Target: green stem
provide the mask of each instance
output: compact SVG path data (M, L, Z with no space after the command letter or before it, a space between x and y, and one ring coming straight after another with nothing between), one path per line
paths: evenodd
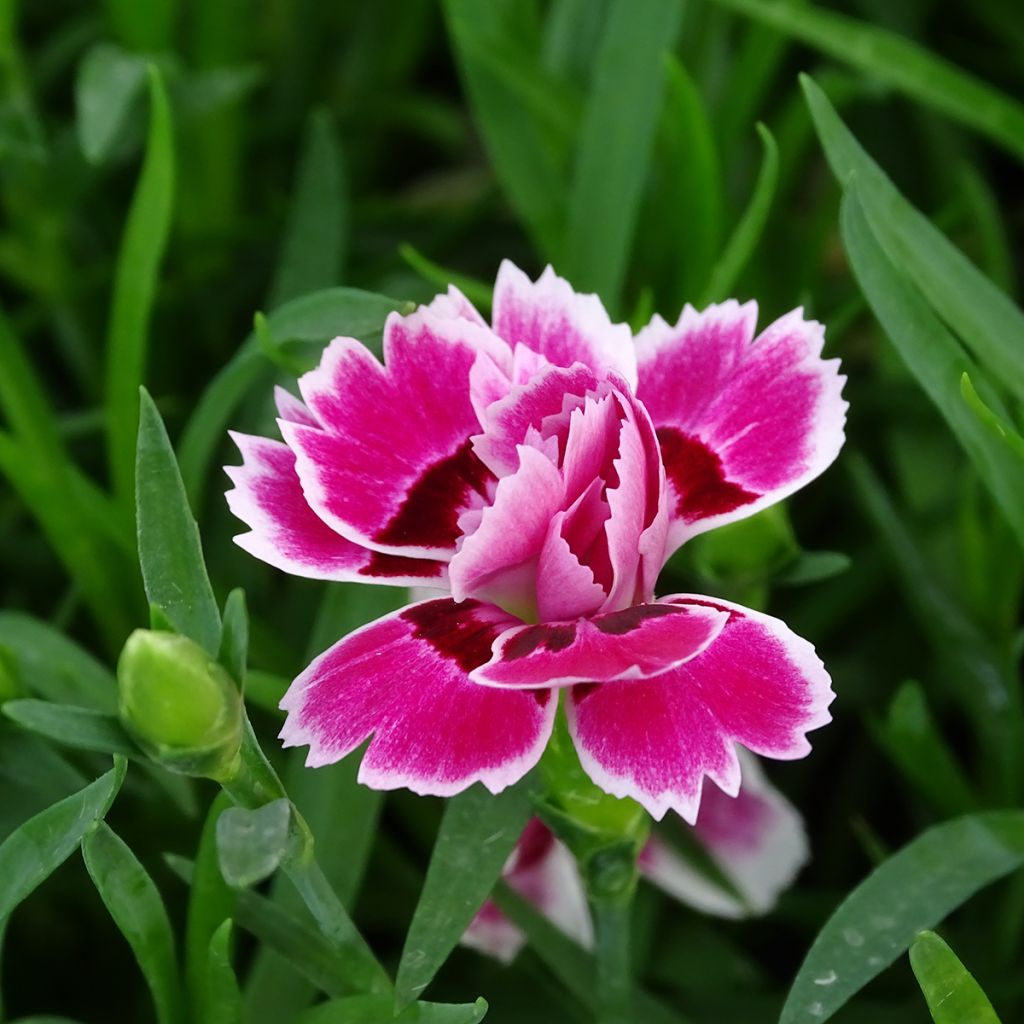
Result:
M630 933L633 886L627 892L611 898L591 897L590 904L595 924L596 940L595 944L597 1004L598 1008L597 1018L598 1024L629 1024L633 1019L631 1010L632 998L632 985L630 951Z

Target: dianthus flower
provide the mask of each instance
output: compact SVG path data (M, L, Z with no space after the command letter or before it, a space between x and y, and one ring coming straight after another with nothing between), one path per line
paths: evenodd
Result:
M693 823L705 775L732 796L741 785L736 743L767 757L791 759L808 753L807 732L829 721L830 680L812 647L776 619L719 599L681 593L655 599L655 585L666 559L690 538L776 503L825 470L841 448L846 407L837 360L822 360L823 327L794 310L755 336L757 305L728 301L699 313L687 306L674 326L657 317L634 338L626 325L612 323L597 297L577 294L548 268L535 283L507 261L497 274L491 326L455 288L407 316L392 314L384 327L383 365L356 339L335 338L318 367L298 380L302 401L280 390L277 398L283 442L235 434L244 462L230 469L229 507L251 530L236 539L244 549L285 571L314 578L437 588L441 593L360 628L324 652L296 679L283 700L285 745L308 745L310 766L338 761L371 737L358 777L369 786L449 796L478 781L497 793L535 766L551 733L561 688L571 734L585 772L608 794L636 799L658 819L671 807Z

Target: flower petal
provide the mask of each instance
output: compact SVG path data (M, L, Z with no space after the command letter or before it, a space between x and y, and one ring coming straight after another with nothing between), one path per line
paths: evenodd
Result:
M590 948L593 942L593 930L582 881L573 856L536 817L528 823L503 871L503 881L532 904L558 928L585 948ZM488 900L481 908L462 937L462 943L494 957L506 964L512 961L526 941L522 931L503 914L493 901Z
M652 603L569 622L514 626L495 639L492 659L471 673L472 680L483 685L507 688L555 687L584 682L609 682L613 680L636 680L659 674L699 656L715 640L729 618L728 613L703 604ZM624 683L624 692L633 692Z
M690 865L665 839L653 835L637 864L649 880L680 901L708 913L729 918L768 913L808 860L809 848L802 818L792 804L769 783L756 757L739 750L743 784L734 799L713 786L705 792L693 834L742 896L742 900Z
M415 557L448 559L454 550L460 512L487 497L492 476L474 455L468 439L479 427L469 396L469 371L480 352L506 347L487 330L464 318L441 319L423 310L404 318L392 313L385 326L385 368L358 341L338 338L327 347L320 366L300 379L300 391L323 428L283 421L280 428L297 457L297 470L308 500L321 518L349 539L376 550Z
M612 323L599 298L591 294L579 294L549 266L534 283L518 267L506 260L500 266L494 291L493 329L512 346L520 342L556 365L567 367L578 361L598 373L610 370L622 375L631 387L635 387L637 378L635 352L627 325Z
M231 433L243 457L243 465L224 467L235 486L225 494L231 511L249 527L251 531L233 538L238 545L258 558L284 571L309 578L384 583L399 586L445 586L447 567L445 563L433 560L407 558L368 550L342 537L318 517L308 505L296 474L294 453L284 444L269 439Z
M359 771L359 781L379 790L406 787L419 794L449 796L479 781L495 794L519 779L538 762L551 731L557 702L551 693L510 694L475 686L466 675L488 657L494 637L513 620L498 609L472 600L459 604L446 597L416 604L384 617L347 636L317 658L294 682L280 704L289 714L281 734L285 746L310 745L307 765L315 767L338 761L373 735Z
M699 656L658 676L614 685L578 686L571 691L565 708L583 768L600 787L614 795L638 800L659 820L671 807L692 824L696 819L705 774L731 795L738 791L740 771L733 745L737 742L762 755L785 760L804 756L810 749L805 733L830 721L827 708L834 696L827 673L811 646L778 620L724 601L679 594L661 601L686 606L697 603L729 614L719 635Z
M562 531L567 512L560 511L552 517L546 538L539 557L536 578L537 618L542 622L567 620L594 614L605 603L606 590L596 582L592 570L581 563Z
M447 292L437 295L424 309L438 317L450 319L464 319L481 326L486 326L486 322L470 300L453 284L449 284Z
M467 522L462 522L468 533L448 567L452 593L457 601L469 596L480 597L507 607L515 606L530 609L535 603L537 563L553 516L558 511L563 492L561 473L546 456L534 448L522 446L519 451L519 469L498 482L493 503L483 510L476 528L470 532Z
M601 380L587 367L577 363L568 368L552 366L544 367L528 382L514 385L505 397L489 405L485 412L484 433L473 436L473 450L482 462L498 477L514 473L519 464L518 451L520 446L550 435L544 428L564 416L568 424L573 409L584 405L586 395L599 387Z
M743 518L793 493L828 467L841 449L847 403L840 397L845 378L838 373L839 361L821 359L824 329L818 322L804 320L798 308L766 328L752 343L758 310L754 302L741 306L732 300L699 313L687 305L673 327L657 316L636 338L639 380L637 395L647 408L657 430L668 479L672 519L668 543L671 551L692 536L723 523Z

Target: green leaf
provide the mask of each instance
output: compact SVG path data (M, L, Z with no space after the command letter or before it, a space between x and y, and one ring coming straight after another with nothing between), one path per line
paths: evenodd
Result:
M230 592L224 606L221 641L218 659L242 690L245 686L249 637L249 624L244 590L237 588Z
M477 911L489 895L531 814L531 783L530 777L494 796L478 784L449 800L442 819L420 898L407 934L397 975L396 989L399 1006L407 1005L419 997L456 945Z
M575 126L570 121L551 130L544 124L566 93L565 85L551 82L540 67L536 54L519 44L521 10L514 4L496 2L481 4L473 0L444 0L443 9L455 56L463 78L470 105L498 181L540 250L548 258L552 259L562 239L566 185L564 166Z
M873 732L890 757L917 789L941 815L948 817L975 810L977 802L959 764L951 752L930 712L924 691L920 684L911 680L902 684L891 702L886 719L875 726Z
M141 752L125 731L116 715L78 706L55 704L48 701L32 699L6 701L0 709L4 715L25 729L67 746L109 754L119 754L131 757L142 757Z
M100 164L111 156L120 142L134 104L141 95L147 72L147 61L136 54L130 54L108 43L98 43L80 61L75 83L76 129L80 148L90 163Z
M172 121L167 97L159 72L152 64L149 69L150 123L145 158L124 229L115 274L107 339L105 400L108 431L108 450L114 491L126 505L132 495L136 435L138 427L138 390L143 381L149 330L159 271L170 230L175 178Z
M1007 652L994 644L977 626L939 580L915 535L901 517L867 462L857 454L847 456L846 462L853 484L853 492L880 537L896 569L898 581L906 599L922 630L949 666L949 674L964 709L970 714L986 756L981 768L991 781L992 798L1010 802L1021 789L1024 733L1015 668Z
M167 49L173 44L173 31L178 11L178 0L148 0L144 3L139 3L135 0L103 0L103 7L110 29L123 45L131 49L141 51L158 51Z
M648 175L653 140L662 98L665 74L662 54L672 49L683 9L675 0L651 0L639 6L629 0L613 0L606 21L593 72L592 83L579 132L569 206L564 261L566 273L580 291L597 291L611 308L617 308L629 258L643 189Z
M240 403L253 386L263 380L268 390L272 379L271 367L261 353L254 333L250 333L232 359L207 387L185 429L180 444L181 473L189 495L198 508L202 503L204 486L216 448L225 439L227 427ZM269 314L267 322L273 337L285 339L299 339L322 344L338 334L361 338L379 333L388 314L402 307L403 302L358 289L333 288L294 299Z
M962 817L929 829L883 863L843 901L816 938L787 997L779 1024L821 1024L841 1008L854 994L902 955L922 930L932 928L983 887L1024 865L1024 811L997 811Z
M160 1024L176 1024L183 1021L183 1006L172 930L162 899L150 876L127 845L103 822L83 840L82 849L87 869L108 911L131 947L149 987Z
M772 582L777 585L792 586L801 586L831 579L847 571L853 562L845 553L828 551L801 552L797 559L774 577Z
M309 1010L299 1018L299 1024L393 1024L478 1024L486 1015L489 1006L483 998L479 999L473 1004L460 1004L416 1003L395 1015L393 1002L389 997L369 996L357 996L343 999L331 1000Z
M940 317L946 321L995 378L1024 398L1024 348L1017 341L1024 333L1024 313L921 213L908 203L844 125L820 88L806 75L801 80L806 100L833 173L843 187L855 175L857 194L874 233L892 262L913 279Z
M1020 542L1024 547L1024 467L1014 454L982 425L962 400L959 389L962 373L969 372L973 381L982 376L955 338L945 329L916 290L880 246L861 208L858 189L851 183L845 195L841 217L841 236L855 276L875 315L904 362L937 408L974 464Z
M13 659L15 672L19 681L27 690L55 703L67 703L116 714L118 703L117 682L112 672L85 650L51 626L20 612L0 611L0 643Z
M964 400L978 419L993 435L1001 440L1017 456L1024 459L1024 438L1016 430L1001 419L980 397L974 387L967 372L961 375L961 393Z
M573 996L584 1006L593 1011L596 1007L596 988L594 958L541 914L534 905L503 883L499 883L492 896L504 914L524 932L531 948ZM681 1024L682 1018L666 1008L657 1000L642 990L635 989L633 995L633 1019L636 1024Z
M235 914L237 898L236 893L224 880L219 867L216 836L219 817L224 810L232 806L230 798L221 792L212 802L201 833L195 862L191 872L185 942L185 964L187 985L194 1016L201 1018L205 1009L215 998L210 986L216 987L213 974L216 970L212 962L215 958L214 937L225 922Z
M447 290L448 285L455 285L480 311L485 313L490 310L492 302L492 289L490 285L442 266L430 260L412 246L405 243L398 247L399 254L406 263L426 280L441 290Z
M815 47L832 57L895 87L910 96L991 139L1019 158L1024 159L1024 108L995 88L965 72L911 40L876 26L812 5L796 6L771 0L716 0L723 6L746 15Z
M912 968L927 1002L934 1024L1001 1024L983 990L946 943L935 932L925 931L914 941L909 953Z
M644 244L639 255L651 254L651 274L668 267L666 302L668 308L675 309L698 294L705 286L709 272L721 243L723 203L722 178L717 149L707 106L701 92L677 57L669 52L663 59L666 76L666 93L657 143L654 171L656 176L645 215ZM650 319L649 315L633 322L645 324Z
M228 808L222 812L217 822L217 844L221 873L228 884L237 888L248 888L261 882L276 871L289 851L292 810L289 800L281 798L254 810L238 807Z
M759 122L756 126L764 150L762 162L749 203L715 265L701 302L701 308L713 302L727 298L753 254L764 230L777 185L779 160L777 145L769 130Z
M114 768L80 791L50 806L21 825L0 844L0 920L6 919L17 905L31 893L71 855L87 833L94 829L108 811L124 780L126 763L123 758L115 758Z
M136 506L139 558L147 597L166 617L180 633L191 639L215 656L220 645L221 624L219 611L205 567L198 528L192 514L171 445L161 418L147 391L141 389L136 476L137 500Z
M329 111L317 110L309 117L288 223L268 304L272 309L293 298L336 285L341 279L348 229L348 214L343 160Z
M233 967L231 954L233 923L226 919L214 933L210 941L203 1003L198 1016L198 1024L241 1024L243 1006L241 993Z

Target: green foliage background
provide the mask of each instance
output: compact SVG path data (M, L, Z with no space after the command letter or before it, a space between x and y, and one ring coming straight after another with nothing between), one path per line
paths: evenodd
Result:
M982 1022L1024 1014L1024 723L1018 670L1024 534L1024 314L1016 304L1024 213L1024 9L1010 0L974 3L770 0L385 0L373 4L303 0L0 1L0 701L0 928L4 1019L119 1021L375 1022L392 1019L389 977L433 983L427 997L400 1020L478 1021L486 997L489 1022L593 1020L591 962L506 892L499 899L530 935L530 946L508 970L451 946L422 922L460 912L428 887L413 934L431 969L415 968L406 940L443 810L441 801L356 788L354 763L310 773L276 749L276 699L313 652L405 600L402 593L284 578L233 547L220 464L237 461L226 428L272 434L271 388L314 364L326 339L344 333L378 346L383 317L456 281L484 307L501 257L537 272L547 262L634 324L730 296L758 299L762 324L799 303L827 326L827 354L843 357L851 408L848 445L835 468L785 508L698 540L669 565L663 590L703 590L769 609L818 646L840 695L810 759L769 769L806 818L815 859L770 917L743 923L712 921L642 888L633 920L638 1020L713 1022L926 1022L940 985L955 985ZM118 727L112 667L130 630L148 624L147 597L164 622L216 651L245 685L253 727L317 838L318 870L236 893L221 879L207 810L216 790L149 765ZM509 832L528 810L522 794L475 807L476 793L452 804L438 851L473 840L473 823ZM489 890L501 859L465 869L463 894ZM936 937L917 940L912 968L903 953L928 928L939 927L982 985L980 989ZM136 464L140 384L151 392ZM206 569L183 498L198 519ZM181 490L161 418L176 446ZM319 990L335 1002L306 1011Z

